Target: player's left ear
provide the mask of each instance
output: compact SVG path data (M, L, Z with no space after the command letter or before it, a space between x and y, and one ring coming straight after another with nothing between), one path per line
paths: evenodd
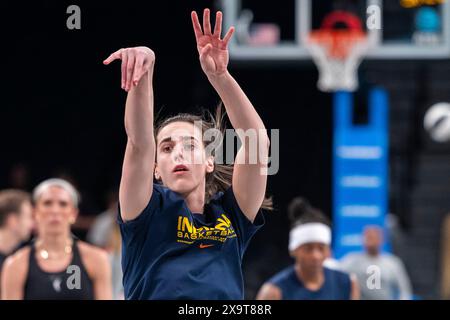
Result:
M77 218L79 213L79 209L75 208L74 208L69 219L69 222L71 225L75 224Z
M212 156L208 156L206 160L206 172L208 173L212 173L214 170L214 157Z

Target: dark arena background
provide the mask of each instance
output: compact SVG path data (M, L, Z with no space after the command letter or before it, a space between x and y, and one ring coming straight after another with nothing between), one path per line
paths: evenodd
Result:
M222 7L219 2L206 0L142 1L34 1L30 2L4 1L0 3L2 39L2 82L0 110L0 189L15 188L31 191L41 180L58 176L72 182L81 193L82 199L79 217L72 230L83 241L96 216L108 208L108 195L118 188L124 152L127 139L123 122L126 94L120 87L120 63L104 66L102 61L117 49L141 45L150 47L156 54L154 81L155 111L162 117L184 112L194 112L200 108L214 109L220 100L200 68L190 17L191 10L200 12L207 7L214 11ZM450 52L448 57L364 58L358 71L360 89L352 96L356 106L353 123L364 123L368 117L366 100L369 89L374 86L382 87L388 94L388 163L386 228L389 232L390 251L403 261L416 299L450 299L449 224L445 221L450 209L450 142L435 142L424 128L423 119L428 109L437 102L450 102ZM287 213L288 203L296 196L304 197L334 221L333 170L333 93L318 91L318 71L311 58L233 59L232 51L229 69L249 97L268 129L279 129L279 172L268 178L268 194L273 196L275 211L265 213L266 223L249 245L244 260L245 299L254 299L262 284L277 272L293 263L288 251L290 225ZM281 31L281 38L294 38L294 1L269 2L259 1L242 1L255 12L255 19L276 21ZM319 27L321 17L342 3L354 4L358 1L336 1L314 0L314 11L311 17L313 27ZM68 30L66 8L73 4L81 7L81 30ZM392 22L387 32L403 32L406 17L395 13L395 7L385 19Z

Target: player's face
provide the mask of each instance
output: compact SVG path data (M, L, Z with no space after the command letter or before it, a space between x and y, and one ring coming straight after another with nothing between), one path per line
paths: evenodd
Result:
M70 195L66 190L58 187L50 187L44 191L37 201L35 208L35 216L39 234L44 233L54 235L63 233L70 230L70 225L75 221L78 211L74 204Z
M294 256L297 262L301 265L302 269L304 269L310 272L314 272L322 270L323 266L323 262L330 256L330 249L328 245L321 243L307 243L302 245L294 251Z
M374 228L367 228L364 232L364 245L368 253L374 255L378 253L382 244L383 239L382 238L382 233L380 229L376 227L372 227Z
M157 155L156 159L155 174L156 179L161 180L166 187L185 196L198 189L205 188L205 177L208 172L212 172L214 168L213 158L206 155L202 137L202 131L192 123L186 122L173 122L162 128L159 132L156 141Z

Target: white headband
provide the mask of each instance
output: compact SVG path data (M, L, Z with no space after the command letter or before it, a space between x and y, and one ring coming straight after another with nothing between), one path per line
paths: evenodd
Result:
M302 245L308 243L316 242L325 244L330 246L331 242L331 229L326 225L322 223L306 223L296 227L290 231L289 248L290 251L293 251Z

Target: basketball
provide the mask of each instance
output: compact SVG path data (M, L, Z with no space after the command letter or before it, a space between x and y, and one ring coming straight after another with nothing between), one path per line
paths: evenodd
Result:
M433 140L441 143L450 141L450 103L441 102L436 104L429 108L425 115L424 120L424 126L431 138Z

